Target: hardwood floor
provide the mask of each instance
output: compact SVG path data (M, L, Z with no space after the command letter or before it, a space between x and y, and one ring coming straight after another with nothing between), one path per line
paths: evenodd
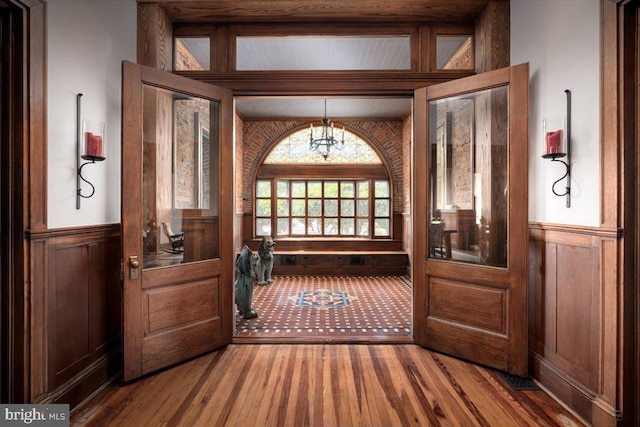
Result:
M125 385L110 387L78 410L71 417L71 426L250 426L531 426L580 426L584 425L543 391L512 391L493 371L411 345L241 345L235 344L175 367Z

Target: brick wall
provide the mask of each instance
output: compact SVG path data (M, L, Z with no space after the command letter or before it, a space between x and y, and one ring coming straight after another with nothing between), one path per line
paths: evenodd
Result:
M465 102L460 99L452 102L448 101L438 109L438 123L443 123L447 112L451 113L450 133L447 150L451 152L447 154L448 167L451 172L449 188L449 203L460 209L473 209L473 155L472 151L473 135L474 106L472 101Z
M201 65L193 56L180 40L176 40L175 49L175 69L180 70L203 70L203 67Z
M358 135L367 141L378 151L389 170L393 187L394 213L400 212L404 198L403 131L404 125L402 120L354 120L352 121L336 121L335 126L340 127L344 125L346 129ZM245 195L245 199L243 204L245 213L251 213L253 209L253 186L258 168L272 147L284 137L293 132L308 126L310 122L302 121L271 121L245 120L243 128L243 158L242 162L243 178L242 190Z
M235 162L236 166L235 173L235 210L236 214L242 214L244 211L243 197L244 187L244 168L238 166L244 164L244 123L241 117L236 114L235 117Z
M453 204L462 209L473 209L473 170L471 145L472 143L473 105L471 102L455 104L459 107L452 115L453 119L451 128L452 134L451 140L452 148L452 178Z
M412 137L412 117L410 113L402 122L402 184L403 194L401 206L401 213L410 214L411 212L411 159Z

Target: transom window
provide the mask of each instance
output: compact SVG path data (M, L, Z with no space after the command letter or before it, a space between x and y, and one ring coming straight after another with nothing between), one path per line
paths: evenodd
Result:
M381 160L375 151L361 138L348 130L336 129L335 133L341 137L344 132L345 147L338 151L332 151L330 155L325 159L320 153L309 151L309 144L311 131L310 128L305 128L294 133L283 139L280 143L275 146L265 160L264 164L317 163L335 163L370 164L381 164Z
M292 35L268 37L262 36L236 37L236 70L241 71L293 70L411 70L411 45L410 34L404 35L385 35L311 36L307 35L297 36Z
M388 180L363 179L357 180L329 179L313 179L309 180L293 179L289 180L279 179L257 180L256 191L256 235L273 235L277 237L356 237L365 238L390 236L390 193Z

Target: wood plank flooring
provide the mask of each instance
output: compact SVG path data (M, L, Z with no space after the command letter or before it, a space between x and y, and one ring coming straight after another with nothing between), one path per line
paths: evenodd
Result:
M492 371L412 345L233 345L129 384L110 387L72 415L71 426L297 426L580 426L584 425L543 391L513 391Z

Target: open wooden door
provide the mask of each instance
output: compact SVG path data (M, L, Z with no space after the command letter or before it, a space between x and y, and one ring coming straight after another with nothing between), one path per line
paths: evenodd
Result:
M155 69L123 62L122 151L122 236L124 287L124 320L123 341L125 382L232 342L233 328L232 276L233 272L232 216L233 212L233 99L230 91Z
M528 63L420 89L415 92L413 161L414 239L414 339L419 345L518 375L526 375L528 347L527 334L528 188L528 136L529 74Z

